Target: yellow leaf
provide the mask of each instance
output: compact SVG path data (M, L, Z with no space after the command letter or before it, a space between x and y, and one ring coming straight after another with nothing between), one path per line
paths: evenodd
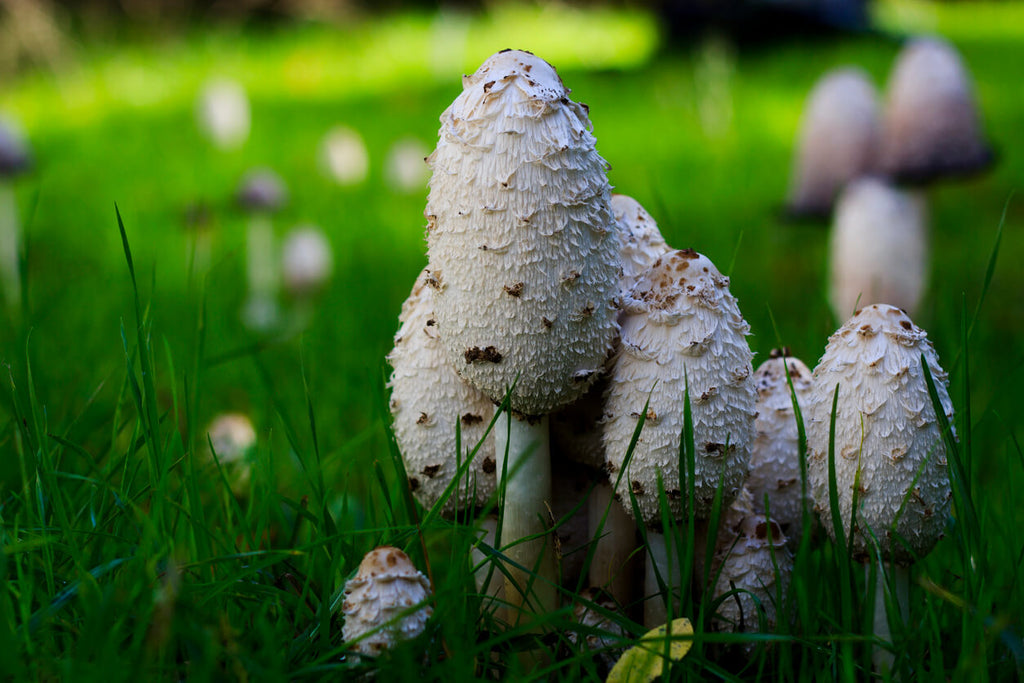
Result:
M683 639L679 637L693 635L692 623L686 618L679 618L672 621L670 625L664 625L648 632L641 638L639 643L625 652L608 675L606 683L649 683L662 674L664 669L665 641L670 638L668 654L672 661L679 661L688 653L692 645L692 639Z

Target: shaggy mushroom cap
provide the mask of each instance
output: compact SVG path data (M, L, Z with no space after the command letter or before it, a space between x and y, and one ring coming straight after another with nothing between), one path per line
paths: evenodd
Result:
M28 170L32 162L29 147L20 129L12 122L0 118L0 180L16 176Z
M438 146L428 159L432 174L426 211L428 252L438 325L450 362L465 379L497 403L515 382L511 408L524 415L544 415L579 398L599 375L616 333L619 256L618 231L611 209L605 161L597 153L586 108L574 102L552 66L528 52L506 50L491 57L472 75L464 78L464 91L442 115Z
M755 434L750 463L750 469L744 486L752 493L753 512L764 514L766 495L771 516L791 540L798 539L802 525L801 479L798 429L787 372L802 413L808 409L808 397L812 387L812 373L802 361L774 350L771 357L754 372L754 381L757 391ZM813 505L808 494L808 504Z
M766 633L774 631L777 623L778 611L777 596L786 592L793 568L793 558L786 545L786 538L778 524L760 514L735 509L725 516L731 523L724 525L717 538L712 575L718 575L713 596L718 598L734 591L718 605L716 615L712 622L715 630L752 633L761 631L761 616L758 603L763 611ZM743 648L751 652L754 648L754 643L745 643Z
M611 208L619 227L621 245L620 250L622 274L620 287L623 295L627 294L641 275L652 266L657 259L671 251L661 234L655 221L639 202L628 196L620 194L613 194L611 200Z
M828 485L828 449L833 392L839 387L835 432L835 465L839 511L849 537L855 485L857 481L857 526L853 542L854 554L863 559L869 557L873 536L878 539L883 559L905 564L927 554L942 535L949 514L951 495L946 463L946 447L928 392L921 363L922 353L929 366L946 417L952 421L953 410L947 389L947 376L927 335L899 309L882 303L863 308L832 336L816 369L807 413L808 477L816 507L826 529L832 535ZM893 532L904 541L895 541ZM861 533L869 527L873 534Z
M838 193L847 182L872 170L877 165L881 136L881 120L876 89L865 72L858 68L841 68L828 73L817 82L809 97L802 119L790 189L787 203L789 211L794 215L827 216Z
M291 296L301 297L315 295L324 289L333 272L333 256L330 244L324 232L313 226L307 225L292 230L286 237L282 246L282 278L286 290Z
M945 41L935 38L922 38L911 41L901 50L889 79L887 100L884 115L881 170L901 181L924 183L941 177L968 174L982 170L992 162L993 155L983 136L969 76L955 48Z
M926 284L927 258L927 213L923 196L900 190L877 178L862 178L850 184L843 192L838 202L830 245L830 296L833 312L838 320L846 320L858 306L884 302L913 313L922 299Z
M400 641L414 638L422 633L433 608L424 604L432 594L428 579L417 570L405 553L395 547L383 546L370 551L360 563L357 574L346 583L342 608L345 618L342 635L345 642L351 642L382 626L386 627L352 644L351 648L365 656L377 656ZM407 613L418 604L419 608Z
M256 212L260 211L271 212L279 210L287 200L287 192L285 184L279 175L270 169L258 168L247 172L239 184L236 194L236 199L240 207L247 211Z
M394 432L404 461L413 495L426 507L433 507L456 475L459 466L482 439L494 414L494 404L484 395L463 381L449 364L439 337L434 310L434 290L427 285L428 274L425 269L419 276L410 296L403 305L394 348L387 358L393 369L388 385L391 391L390 407L394 420ZM493 436L488 435L456 491L448 498L442 511L449 515L462 508L485 505L496 489L496 460ZM456 421L461 423L461 454L456 452Z
M699 519L708 516L720 479L726 504L733 499L746 475L753 438L756 393L752 376L752 354L745 339L750 330L728 288L729 279L721 274L707 257L687 249L662 256L637 282L626 300L621 325L621 347L611 374L606 401L603 431L606 465L612 482L621 467L641 411L650 396L648 414L628 471L616 493L632 515L627 485L637 499L645 524L659 526L658 479L664 486L672 514L678 519L683 514L682 493L678 487L680 437L683 424L683 398L688 386L696 451L694 516Z

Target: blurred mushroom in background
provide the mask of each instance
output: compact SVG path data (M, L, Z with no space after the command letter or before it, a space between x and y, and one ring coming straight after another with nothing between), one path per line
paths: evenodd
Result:
M369 167L369 155L363 138L355 129L340 125L331 129L325 136L321 144L321 156L322 162L329 176L340 185L345 186L360 184L366 179Z
M21 288L22 281L21 264L22 239L20 221L14 187L14 182L17 177L28 171L32 163L30 149L23 133L13 121L0 118L0 285L8 307L12 311L20 310L22 297Z
M201 91L197 103L196 115L200 129L213 143L217 147L224 150L235 149L242 146L247 140L250 132L251 122L250 104L244 87L236 81L225 78L217 78L208 82Z
M385 175L388 186L393 190L404 193L420 192L425 188L430 177L430 171L424 160L431 151L426 145L416 138L407 137L396 141L389 150L385 162Z
M255 331L266 332L278 325L280 315L277 304L279 280L278 264L275 249L275 237L271 216L283 206L287 199L287 193L283 180L271 169L257 168L248 172L241 181L236 196L239 207L249 215L246 240L246 267L249 292L242 316L246 326Z

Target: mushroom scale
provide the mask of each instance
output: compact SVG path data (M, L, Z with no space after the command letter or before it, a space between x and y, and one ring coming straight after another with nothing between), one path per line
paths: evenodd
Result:
M439 337L434 312L434 290L428 286L429 273L425 270L420 273L410 295L403 305L394 348L387 358L393 369L388 385L391 390L391 410L394 420L394 431L405 465L413 494L426 507L433 506L456 475L459 463L456 458L456 421L461 422L462 463L483 437L494 415L494 405L488 398L462 380L449 364ZM451 515L459 508L485 505L496 489L496 461L493 435L488 436L456 490L445 503L442 513Z
M342 610L345 617L342 635L345 642L357 641L351 647L364 656L376 657L400 641L414 638L422 633L433 611L432 607L424 604L431 596L430 584L426 577L416 569L407 555L398 548L383 545L371 551L361 561L356 575L345 584ZM422 607L405 614L418 604Z
M491 57L472 75L464 78L464 91L442 115L438 146L428 159L432 174L426 211L428 249L438 324L450 362L467 381L498 402L515 382L511 408L524 415L543 415L581 396L599 375L616 333L619 256L618 231L610 206L610 188L585 107L573 102L553 67L529 53L509 50Z
M946 417L951 420L954 413L947 389L947 375L940 367L937 354L923 329L917 327L901 309L879 303L862 309L830 337L826 350L814 372L814 387L809 397L807 417L808 455L808 476L816 506L830 536L834 530L829 520L828 461L829 438L833 393L839 386L835 432L835 465L839 511L849 536L855 479L858 484L857 530L853 540L854 555L865 559L873 542L859 530L868 526L879 542L882 558L906 565L927 554L941 537L948 517L952 495L947 473L945 444L928 393L921 362L922 354L927 362ZM893 538L893 531L907 543L909 550Z
M745 338L750 330L728 288L729 283L708 258L689 249L663 255L638 281L626 300L621 325L621 348L615 360L607 395L603 430L606 464L612 482L621 467L644 403L651 397L646 421L618 495L628 501L627 485L637 499L645 524L660 525L657 483L661 478L673 516L681 518L683 492L678 490L679 450L683 419L683 397L688 385L696 450L694 515L699 519L708 516L720 479L723 483L725 504L735 496L746 474L753 437L756 393L752 376L752 354Z
M755 435L751 454L750 467L745 486L753 495L753 512L765 514L765 496L769 501L769 512L794 544L798 540L802 526L801 479L798 429L787 374L787 369L802 413L808 409L808 396L812 387L811 371L801 360L773 351L772 356L758 367L754 374L754 381L757 391L757 416L755 422Z

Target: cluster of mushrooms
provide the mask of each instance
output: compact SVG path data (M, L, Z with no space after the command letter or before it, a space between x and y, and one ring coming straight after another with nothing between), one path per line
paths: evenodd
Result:
M815 84L805 107L786 207L790 216L809 218L834 217L830 250L830 302L837 320L845 320L860 304L881 300L915 314L924 294L927 280L928 212L922 188L942 180L957 179L977 174L990 167L995 156L984 138L968 72L954 46L943 40L932 37L911 39L897 55L882 104L870 77L858 67L842 67L828 72Z
M930 551L942 534L951 500L941 428L930 401L922 358L933 378L946 421L953 416L944 373L927 335L900 308L880 302L863 307L832 336L813 374L800 360L776 351L755 372L744 319L726 278L704 254L668 247L652 217L634 199L612 193L585 106L574 102L552 66L529 52L507 50L494 55L463 81L464 90L442 115L439 143L427 161L433 173L426 207L428 260L402 309L390 365L391 412L411 491L424 507L450 517L497 506L503 523L483 522L480 543L492 545L506 562L503 581L478 587L499 601L510 624L579 600L572 592L580 585L621 611L642 606L648 628L664 624L681 592L678 542L701 545L696 539L664 534L666 514L681 523L691 514L699 534L717 536L710 575L693 574L720 601L711 628L736 632L776 626L806 508L817 511L832 534L828 469L833 465L842 527L858 560L885 563L891 577ZM416 634L429 616L428 583L396 548L384 548L385 562L368 556L346 588L344 635L354 650L372 657L393 641ZM684 488L680 483L680 446L688 397L695 461ZM801 477L796 406L807 429L807 483ZM638 524L645 528L646 580L639 576ZM723 511L718 529L707 528L717 497ZM829 457L835 395L834 457Z

